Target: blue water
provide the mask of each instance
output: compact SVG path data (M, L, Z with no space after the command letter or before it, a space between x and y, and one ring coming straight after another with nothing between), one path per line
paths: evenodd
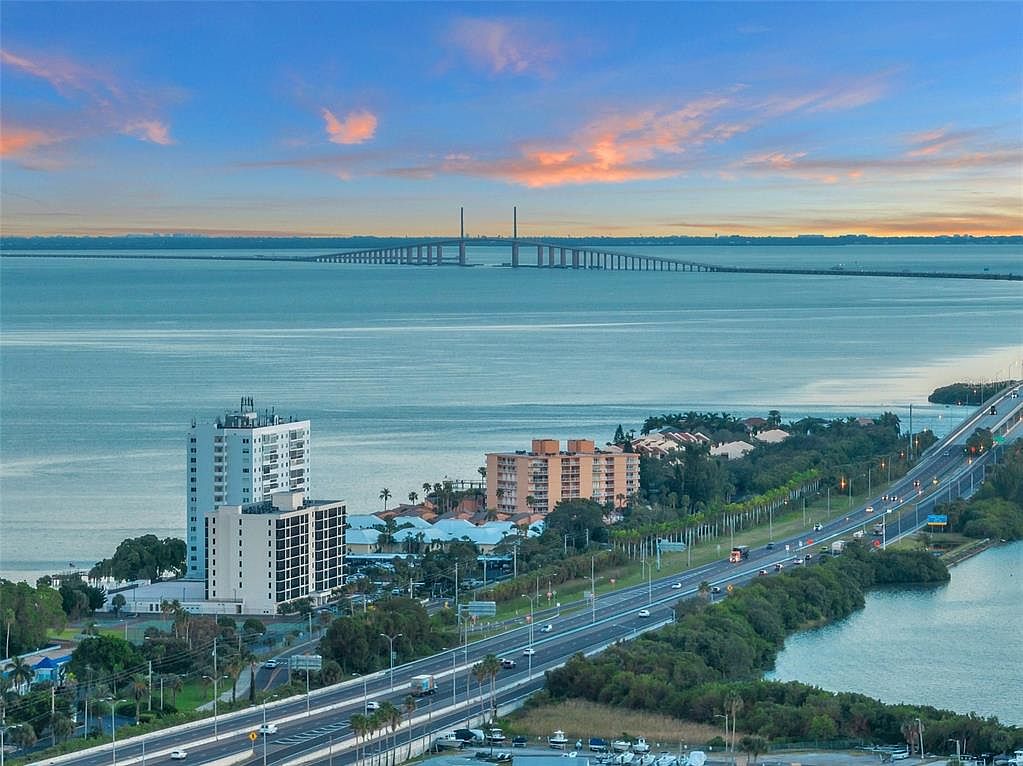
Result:
M955 409L924 404L933 387L956 379L1018 376L1023 336L1023 288L1019 283L835 277L445 268L155 261L0 259L0 574L30 579L73 562L87 565L110 553L120 538L144 533L183 534L184 434L192 418L212 419L246 395L280 412L313 419L313 494L346 499L354 512L375 510L383 486L398 500L428 481L476 477L486 451L523 448L532 436L609 438L618 422L635 429L649 413L700 408L758 415L777 407L785 417L875 414L890 408L906 421L912 402L915 424L941 431L962 416ZM660 255L725 263L1021 271L1019 249L1004 246L647 248ZM494 264L508 258L500 249L470 248L470 261Z
M998 717L1002 723L1023 726L1023 557L1023 541L990 550L953 568L950 584L934 588L878 590L868 595L865 609L838 623L796 635L788 641L769 677L785 680L797 680L831 690L857 691L890 703L907 702Z

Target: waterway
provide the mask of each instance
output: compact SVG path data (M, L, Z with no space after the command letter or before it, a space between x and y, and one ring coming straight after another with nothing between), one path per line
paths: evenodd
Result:
M839 622L790 637L769 678L800 681L836 691L855 691L892 703L904 702L998 717L1002 723L1023 726L1023 547L1023 541L990 549L951 569L951 582L940 587L875 590L867 596L866 608Z
M474 269L244 262L0 259L0 576L30 579L74 564L90 566L128 535L184 535L185 433L192 419L211 420L249 394L263 407L312 420L312 487L319 498L344 498L353 512L376 511L384 486L399 501L428 481L476 478L485 452L525 449L532 437L610 439L617 423L637 430L646 416L665 411L726 410L745 416L779 409L786 420L808 415L875 415L891 409L907 423L911 403L915 425L942 433L964 413L924 402L933 387L958 379L1003 378L1018 373L1023 337L1023 287L1019 283L850 277L576 271L497 268L508 250L469 247ZM1020 252L1012 246L939 245L919 246L628 248L670 257L727 264L1020 272Z

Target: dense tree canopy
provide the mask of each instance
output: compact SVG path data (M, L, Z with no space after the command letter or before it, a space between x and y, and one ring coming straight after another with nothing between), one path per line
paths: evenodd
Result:
M46 645L47 630L64 628L66 616L62 608L61 595L55 590L45 585L35 588L23 582L16 583L0 578L0 616L3 622L0 636L5 657L19 655Z
M183 540L176 538L167 538L161 539L154 535L149 534L140 537L125 539L119 544L112 557L96 563L90 571L90 576L95 578L106 576L125 581L138 579L153 580L160 579L166 572L174 576L183 576L186 570L185 561L186 547Z

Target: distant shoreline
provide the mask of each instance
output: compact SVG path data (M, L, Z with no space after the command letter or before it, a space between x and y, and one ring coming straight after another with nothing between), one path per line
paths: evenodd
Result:
M359 236L341 237L250 237L171 235L139 235L135 236L53 236L0 238L0 251L49 250L103 250L250 249L255 248L302 249L382 247L434 241L450 241L452 236L396 237ZM565 245L588 243L609 246L710 246L721 247L744 246L817 246L876 245L1010 245L1023 246L1023 235L982 236L952 235L925 237L880 237L861 235L822 236L804 235L790 237L733 235L714 237L555 237L544 235L534 235L554 244ZM501 247L500 243L481 241L476 237L466 237L467 245L475 247Z

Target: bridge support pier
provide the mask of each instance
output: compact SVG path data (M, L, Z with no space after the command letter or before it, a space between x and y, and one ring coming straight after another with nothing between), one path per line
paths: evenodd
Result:
M443 259L443 246L439 244L436 247L436 265L442 265Z
M579 269L579 250L573 248L572 253L572 269Z
M466 246L464 240L460 240L459 243L458 258L458 262L459 266L467 266L466 255Z
M519 246L517 242L512 244L512 257L511 264L513 268L518 268L520 264L519 261Z
M555 265L555 251L554 247L548 246L548 266L552 269Z
M537 267L543 267L543 246L538 244L537 249L537 264L536 262Z
M560 265L563 269L567 264L566 257L566 248L563 247L559 248L560 261Z
M416 248L416 264L421 266L423 258L423 247L419 244Z

